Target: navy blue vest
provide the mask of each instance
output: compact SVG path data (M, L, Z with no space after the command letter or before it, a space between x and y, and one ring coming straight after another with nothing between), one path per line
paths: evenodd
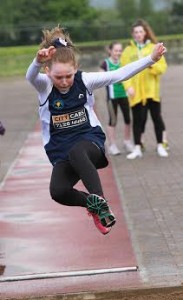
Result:
M50 132L48 133L50 137L49 142L45 145L45 149L47 154L50 161L54 166L58 161L68 160L68 155L73 146L80 141L85 140L89 140L93 142L97 145L104 151L105 134L99 125L91 126L89 117L90 109L84 105L87 104L87 90L82 80L81 75L81 71L78 71L75 76L73 84L69 91L65 94L60 93L58 89L53 86L52 90L48 97L46 101L42 106L46 104L47 101L49 101L50 122L49 130Z

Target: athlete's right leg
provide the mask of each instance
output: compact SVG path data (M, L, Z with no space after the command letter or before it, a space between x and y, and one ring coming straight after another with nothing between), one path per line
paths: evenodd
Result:
M58 163L53 167L50 184L50 192L52 199L61 204L69 206L77 206L86 207L86 204L87 194L86 194L75 189L73 187L79 180L79 178L77 174L73 168L68 161L64 161Z
M53 168L50 185L50 192L52 199L59 203L60 204L70 206L79 206L88 208L87 207L87 198L90 194L74 189L73 187L78 181L80 178L71 165L68 161L64 162L61 162L56 164ZM93 214L91 211L91 215L98 230L103 234L107 234L110 230L110 228L107 228L102 225L98 216L99 215Z

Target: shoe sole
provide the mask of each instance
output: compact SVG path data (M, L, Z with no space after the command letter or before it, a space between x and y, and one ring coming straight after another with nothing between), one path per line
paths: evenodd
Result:
M98 210L100 210L100 208L96 208L94 203L92 202L94 201L90 202L90 205L88 205L88 211L92 213L97 214L99 218L101 223L103 226L108 228L109 227L113 226L115 224L116 220L113 214L110 213L110 210L106 201L105 203L104 201L103 205L106 209L106 213L105 211L106 216L101 216L100 218L100 214ZM105 220L108 219L108 222Z

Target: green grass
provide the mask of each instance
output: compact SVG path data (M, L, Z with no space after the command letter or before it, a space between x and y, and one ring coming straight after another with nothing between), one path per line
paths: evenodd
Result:
M11 76L24 75L28 66L31 62L38 48L39 47L33 46L19 46L17 47L1 47L0 50L0 67L1 65L0 72L0 77L6 77Z
M19 76L24 76L26 72L27 68L33 59L38 49L38 46L19 46L15 47L0 47L0 77ZM82 43L78 43L76 46L82 51L92 51L95 49L103 47L109 44L111 41L107 41L103 40L105 41L98 41L94 42L94 41ZM169 41L183 39L183 34L176 34L178 35L162 36L158 37L160 41L164 41L165 43ZM125 45L128 40L121 40L122 44L124 44Z
M183 40L183 34L176 34L172 35L169 35L159 36L158 39L160 42L161 40L166 42L167 41L179 40Z

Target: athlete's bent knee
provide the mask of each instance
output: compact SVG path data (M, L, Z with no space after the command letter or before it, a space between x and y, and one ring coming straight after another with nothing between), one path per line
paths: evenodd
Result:
M68 193L68 189L58 189L50 188L50 192L51 198L55 201L60 204L66 205L66 204L68 200L67 201Z

